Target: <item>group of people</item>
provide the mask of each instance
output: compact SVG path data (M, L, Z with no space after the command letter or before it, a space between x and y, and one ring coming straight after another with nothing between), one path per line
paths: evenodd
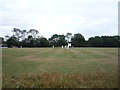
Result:
M65 48L69 49L71 47L71 43L67 43L69 44L64 46L62 44L61 48ZM54 46L53 47L54 49Z

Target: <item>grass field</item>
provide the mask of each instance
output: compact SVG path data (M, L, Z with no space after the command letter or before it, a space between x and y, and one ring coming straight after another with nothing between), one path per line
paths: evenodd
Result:
M16 87L14 88L21 87L83 87L87 88L92 87L116 87L118 86L117 82L118 62L118 48L73 48L69 49L55 48L5 48L7 49L3 49L3 55L2 53L3 59L2 63L3 67L3 87Z

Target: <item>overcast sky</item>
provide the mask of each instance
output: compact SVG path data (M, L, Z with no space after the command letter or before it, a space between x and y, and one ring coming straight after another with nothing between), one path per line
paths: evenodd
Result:
M118 35L118 1L120 0L0 0L0 36L11 35L11 30L13 30L13 28L18 28L22 30L27 29L25 30L34 29L39 30L40 35L41 35L48 38L52 36L52 35L56 33L59 34L65 34L68 32L70 32L74 34L76 33L80 33L87 39L90 37L94 36L111 35Z

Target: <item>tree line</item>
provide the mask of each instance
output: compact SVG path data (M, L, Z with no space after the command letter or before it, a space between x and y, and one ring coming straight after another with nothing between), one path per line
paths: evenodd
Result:
M55 34L53 35L48 39L44 37L39 35L39 31L34 29L31 29L27 31L28 30L22 30L15 28L12 31L13 35L11 36L7 35L4 39L3 37L1 38L2 42L2 46L5 47L53 47L51 46L57 47L66 46L69 42L67 39L67 35L61 35ZM78 33L76 34L74 34L71 38L70 42L72 46L73 47L119 47L120 45L120 37L119 35L113 36L99 36L91 37L87 40L85 40L84 36L82 34Z

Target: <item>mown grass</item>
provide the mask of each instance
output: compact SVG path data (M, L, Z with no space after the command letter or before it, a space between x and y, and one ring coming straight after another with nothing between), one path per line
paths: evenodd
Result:
M12 49L14 48L10 48L6 49L3 49L3 55L2 53L3 59L2 63L3 69L3 87L16 87L14 88L23 87L35 87L33 88L42 87L84 87L88 88L93 87L117 87L118 67L118 49L116 48L73 48L66 50L68 49L54 48L24 48L18 49L20 48ZM61 77L65 77L63 78L61 80ZM17 83L14 82L19 82Z

